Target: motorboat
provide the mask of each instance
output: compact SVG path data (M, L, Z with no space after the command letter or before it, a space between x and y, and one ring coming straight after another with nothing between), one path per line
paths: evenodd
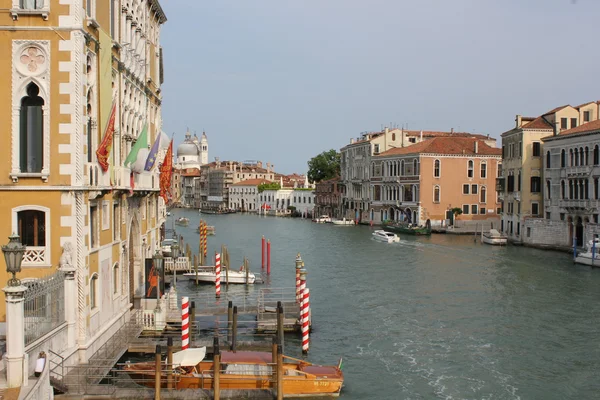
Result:
M164 239L161 244L161 250L163 254L163 256L167 257L171 257L172 255L172 247L173 245L178 243L179 242L175 239Z
M384 223L382 227L384 230L395 233L400 233L413 235L426 236L431 234L431 227L429 222L424 226L401 222L390 222L388 223Z
M343 385L344 377L341 368L342 360L335 366L326 366L318 365L283 355L283 397L339 397ZM274 388L273 354L269 352L247 351L221 351L219 382L221 390L255 390L259 389L268 390ZM168 384L167 371L172 373L172 381L175 389L212 389L214 385L213 378L214 364L213 360L205 360L206 347L188 349L173 353L173 364L161 363L161 387L166 388ZM134 363L126 362L123 369L137 384L153 388L155 384L155 361Z
M508 240L507 236L501 233L495 229L490 229L490 231L486 233L482 233L481 239L482 243L484 243L492 245L506 245L508 241Z
M321 223L331 223L332 221L331 217L327 215L321 215L313 220L314 222Z
M215 235L215 227L213 226L206 226L207 235ZM200 231L201 227L202 226L198 226L196 233L201 233Z
M400 240L398 236L395 233L382 230L377 230L372 233L373 238L376 240L389 243L399 242Z
M230 283L231 284L254 284L256 280L254 272L248 271L248 282L246 282L246 272L243 266L238 270L232 270L226 271L225 268L221 268L221 276L220 281L224 284ZM184 272L183 277L190 280L195 281L197 276L199 282L215 283L216 279L215 266L199 266L197 274L196 271Z
M579 264L591 266L600 266L600 255L598 254L600 251L600 238L595 238L589 241L586 250L580 253L576 254L575 262Z
M331 221L334 225L351 226L355 225L355 221L351 219L349 219L343 218L342 220L336 219Z
M189 219L184 217L180 217L175 220L175 224L182 226L188 226L189 224Z

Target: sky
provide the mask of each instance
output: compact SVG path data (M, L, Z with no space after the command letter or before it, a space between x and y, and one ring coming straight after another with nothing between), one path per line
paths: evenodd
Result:
M160 3L168 18L161 32L165 68L163 89L163 130L170 135L175 132L175 144L182 142L187 128L199 135L205 130L209 143L209 160L259 160L272 163L279 173L305 173L309 159L331 148L338 150L365 131L377 131L391 125L416 130L450 130L488 134L496 138L514 126L515 115L536 116L564 104L576 105L600 99L600 53L596 49L598 40L597 19L600 14L600 0L164 0Z

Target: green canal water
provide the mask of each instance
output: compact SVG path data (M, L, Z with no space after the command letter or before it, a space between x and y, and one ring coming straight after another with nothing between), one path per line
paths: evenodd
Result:
M434 235L428 238L404 236L399 244L386 244L372 240L370 226L351 227L312 223L308 220L267 217L237 214L216 216L199 214L196 210L174 210L172 218L182 216L190 218L190 227L174 227L195 250L199 236L195 231L201 217L216 228L216 236L209 237L209 255L226 243L229 249L233 266L241 264L244 256L249 257L253 272L260 272L261 253L260 242L261 234L272 241L272 274L264 286L292 288L295 284L295 256L300 251L308 272L307 285L310 289L313 327L308 361L334 365L342 356L345 381L342 399L600 399L600 270L574 264L569 254L512 246L502 248L475 243L472 236ZM301 355L299 335L286 335L286 354ZM182 292L214 291L212 286L177 285Z

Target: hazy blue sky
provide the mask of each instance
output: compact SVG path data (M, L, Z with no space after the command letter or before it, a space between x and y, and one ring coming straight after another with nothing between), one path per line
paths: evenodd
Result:
M176 144L182 140L187 126L199 134L205 129L209 139L209 158L271 161L279 173L305 172L310 158L324 150L340 148L364 131L380 130L382 124L408 125L408 129L457 130L489 134L496 137L513 126L516 114L535 116L563 104L577 104L599 99L600 61L598 23L600 0L420 0L162 0L161 4L168 18L162 32L165 72L163 112L164 131L176 134Z

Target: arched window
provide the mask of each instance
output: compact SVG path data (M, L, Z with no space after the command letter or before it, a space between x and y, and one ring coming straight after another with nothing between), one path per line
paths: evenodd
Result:
M487 191L487 190L486 186L481 186L480 191L480 203L486 203Z
M547 180L546 185L546 189L547 199L551 199L551 181L549 180Z
M569 199L574 199L574 192L573 181L571 180L569 180Z
M546 158L546 168L551 168L551 156L550 151L547 151Z
M596 165L600 164L600 155L599 146L597 145L595 145L593 153L593 164Z
M21 101L20 120L20 166L21 172L34 173L38 173L42 171L43 163L43 112L44 100L39 95L39 87L34 83L30 83L26 90L27 96L23 97Z
M405 170L405 163L403 159L401 162L401 173L399 173L403 176L404 176Z
M578 166L580 165L579 162L579 153L577 149L575 149L574 154L574 166Z
M566 166L566 153L565 149L562 149L561 152L561 168L565 168Z
M94 273L90 279L90 289L89 293L90 305L90 309L95 309L98 305L97 300L98 286L97 288L98 282L98 274Z
M482 161L480 167L480 177L485 179L486 177L487 179L487 165L485 161Z
M418 167L418 163L416 159L413 162L413 175L419 175Z
M570 166L574 166L574 158L573 149L571 149L569 150L570 160Z
M434 188L434 197L433 199L434 203L440 203L440 187L439 185L435 185Z
M118 294L119 282L119 264L117 263L115 263L113 267L113 294Z
M473 160L469 160L468 163L468 170L467 172L468 178L473 178L474 163Z
M579 151L579 164L580 166L585 165L584 160L584 152L583 148L580 148Z
M562 199L566 199L566 189L565 182L563 179L561 182L561 197ZM564 153L564 150L563 151Z
M439 178L440 176L440 164L441 166L440 160L434 160L434 177Z
M396 134L394 133L392 133L392 141L395 141L396 139Z
M583 164L588 165L589 165L589 149L587 145L585 148L585 163Z

